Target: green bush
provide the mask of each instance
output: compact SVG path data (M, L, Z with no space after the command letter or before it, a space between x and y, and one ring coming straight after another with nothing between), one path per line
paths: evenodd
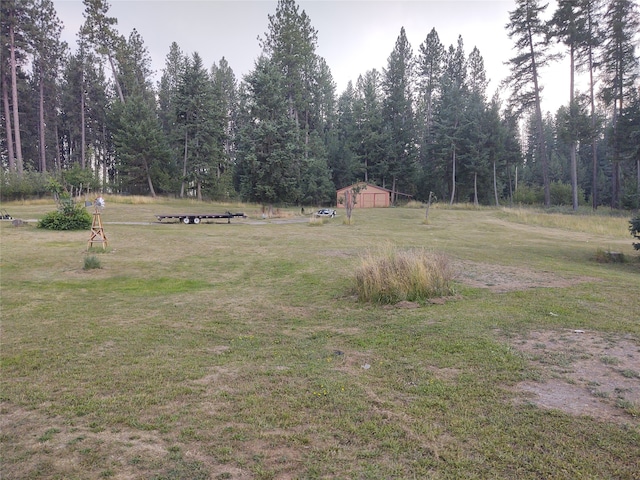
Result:
M61 203L59 208L55 211L47 213L38 223L38 228L44 228L54 230L87 230L91 228L92 224L92 215L81 205L75 205L72 201L67 199Z
M572 188L570 184L566 184L559 182L554 182L550 184L550 196L551 204L556 206L563 205L572 205L573 203ZM583 206L586 202L584 192L579 186L578 188L578 204Z
M513 193L513 199L514 203L519 204L531 205L544 203L544 195L542 187L537 186L519 185L517 190Z
M532 205L544 203L544 190L542 186L533 186L524 185L518 186L518 190L514 194L513 201L518 204ZM556 206L569 205L573 204L572 190L571 185L559 182L552 182L549 187L550 193L550 204ZM583 206L586 202L584 191L579 187L578 194L578 204Z
M48 184L51 178L48 173L35 172L30 170L25 170L21 176L15 172L6 171L4 168L0 168L0 200L5 201L20 200L31 197L41 197L49 193Z

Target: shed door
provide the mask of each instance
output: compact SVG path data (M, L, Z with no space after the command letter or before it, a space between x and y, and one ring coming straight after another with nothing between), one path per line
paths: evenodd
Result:
M371 208L375 207L375 194L371 193L362 193L362 202L361 204L362 208Z

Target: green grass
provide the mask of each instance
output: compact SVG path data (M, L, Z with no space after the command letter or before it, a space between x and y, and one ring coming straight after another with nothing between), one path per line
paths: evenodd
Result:
M157 479L254 478L634 478L640 451L637 405L619 399L626 425L549 410L518 399L513 386L540 374L508 340L535 331L579 328L639 340L640 284L640 265L626 226L628 218L606 218L607 229L601 229L602 217L567 215L549 222L506 210L432 207L426 226L422 209L354 210L353 226L330 220L317 228L293 210L282 215L300 222L262 221L259 206L201 204L185 201L119 202L108 199L102 216L110 250L100 255L101 269L82 270L89 232L52 232L0 222L2 307L1 394L3 421L0 468L3 478L153 478ZM561 288L520 289L503 293L456 283L457 296L443 304L403 310L357 302L351 293L362 254L386 243L403 250L420 249L443 253L456 261L525 268L580 281ZM155 213L246 211L250 219L229 224L156 224ZM3 205L15 218L36 219L51 208L48 204ZM630 261L623 264L601 264L593 259L598 248L623 252ZM601 358L604 364L616 366L611 357Z

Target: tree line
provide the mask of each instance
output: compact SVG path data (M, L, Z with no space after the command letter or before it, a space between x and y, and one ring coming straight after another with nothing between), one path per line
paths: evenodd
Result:
M461 35L454 45L445 46L433 28L414 52L402 27L383 69L364 72L338 95L328 64L317 52L317 34L308 15L292 0L279 0L260 42L262 52L250 72L238 80L225 58L207 67L198 52L183 52L177 43L171 43L159 81L154 85L149 53L136 29L126 38L118 32L106 0L84 0L84 18L73 53L61 39L62 25L50 0L5 0L1 6L2 53L0 77L2 84L2 136L0 151L3 199L42 193L53 180L74 189L90 188L107 192L251 201L264 204L317 205L334 203L335 190L362 180L390 189L393 202L409 197L426 201L432 194L442 201L497 205L510 202L590 204L594 207L638 208L640 193L640 91L637 52L639 21L638 5L631 0L559 0L553 12L538 0L516 0L506 28L514 48L514 57L506 60L512 72L500 88L511 94L505 102L498 91L490 96L483 57L477 47L468 50ZM542 111L543 81L540 70L558 59L558 50L569 57L571 86L566 105L554 113ZM575 77L587 78L587 91L577 91Z

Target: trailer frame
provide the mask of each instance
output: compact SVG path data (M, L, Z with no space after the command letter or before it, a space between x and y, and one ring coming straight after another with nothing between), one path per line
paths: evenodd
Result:
M227 219L227 223L231 223L231 219L236 217L247 218L245 214L241 212L238 213L227 212L220 214L160 214L155 217L161 222L166 219L178 219L179 223L190 224L198 224L205 219Z

